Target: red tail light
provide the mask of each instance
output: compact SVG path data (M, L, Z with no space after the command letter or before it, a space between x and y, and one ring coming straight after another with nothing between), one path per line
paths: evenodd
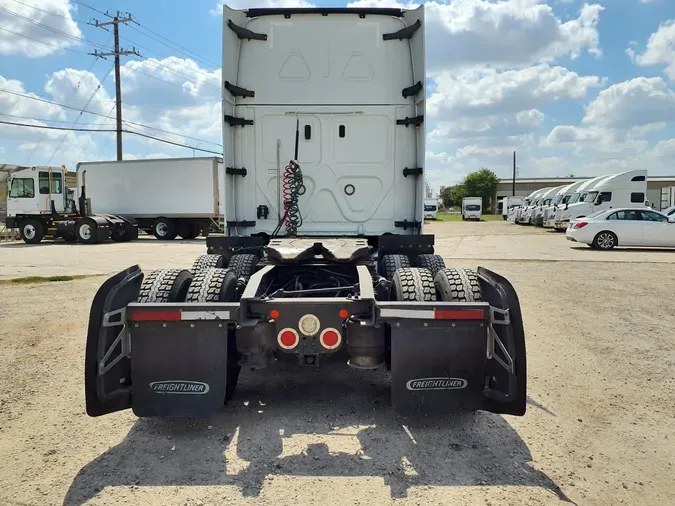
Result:
M584 227L589 223L585 222L579 222L574 225L574 228L579 229L583 228Z
M292 349L296 347L299 342L299 336L296 330L290 328L286 328L279 332L277 340L280 347L284 349Z
M340 346L342 339L341 335L336 329L328 328L321 332L320 341L323 347L330 350L336 349Z

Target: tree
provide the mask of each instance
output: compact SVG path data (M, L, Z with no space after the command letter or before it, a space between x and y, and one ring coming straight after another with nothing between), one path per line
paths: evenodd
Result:
M462 198L467 195L464 186L460 184L461 185L457 185L446 187L441 197L443 202L444 207L448 208L456 206L461 205Z
M481 168L480 170L467 175L462 185L466 191L465 196L476 196L482 198L482 207L487 210L492 208L492 202L495 198L499 183L499 179L496 174L487 168Z

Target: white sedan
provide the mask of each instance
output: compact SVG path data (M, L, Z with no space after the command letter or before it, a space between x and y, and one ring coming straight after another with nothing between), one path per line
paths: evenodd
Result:
M593 248L607 250L619 246L675 247L675 216L667 216L662 213L646 208L628 208L624 209L610 209L593 213L585 217L573 220L569 223L566 233L566 238L571 241L588 244Z

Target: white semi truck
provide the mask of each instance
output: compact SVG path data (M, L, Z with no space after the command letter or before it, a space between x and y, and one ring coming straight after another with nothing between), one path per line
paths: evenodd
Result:
M530 225L543 226L544 214L544 208L549 206L559 192L561 192L566 185L562 185L557 187L552 188L547 192L542 195L537 206L533 210L530 219Z
M550 205L544 207L543 212L543 226L546 228L555 228L555 213L558 207L566 205L575 193L587 180L581 180L564 187L551 202Z
M481 217L482 207L482 197L463 197L462 202L462 220L475 220L480 221Z
M67 241L92 244L111 239L117 242L124 242L137 238L138 232L137 224L134 219L113 213L94 213L87 209L81 192L67 186L65 167L31 166L3 166L2 170L8 189L5 220L7 229L18 229L24 242L31 244L38 244L44 239L52 239L61 238Z
M448 267L434 251L434 237L423 233L425 129L425 30L424 5L410 11L394 8L267 8L236 10L223 6L223 136L225 166L248 170L226 180L227 233L206 238L208 253L197 258L191 268L144 271L134 265L105 281L95 296L90 311L85 364L86 413L96 416L130 408L140 417L207 417L222 411L234 394L240 367L255 370L281 361L299 369L314 368L332 360L366 372L383 367L390 370L391 403L396 412L413 415L481 410L522 416L526 409L526 358L522 316L517 295L508 280L490 271Z
M576 202L571 201L563 208L559 208L556 214L556 229L565 229L571 220L584 217L594 212L610 208L633 207L642 207L646 206L647 180L647 170L634 170L611 175L598 177L590 181Z
M517 197L511 196L513 197L504 197L501 202L501 211L504 221L509 220L513 215L517 207L521 205L522 199Z
M200 157L196 158L176 158L91 162L80 163L77 167L78 187L85 188L86 200L91 213L121 215L136 220L139 228L161 240L170 240L179 236L184 239L191 239L202 233L207 236L211 230L217 230L224 209L223 178L235 176L230 169L223 167L222 157ZM237 176L244 177L245 172Z
M438 212L438 199L432 198L424 198L424 219L436 220Z
M530 220L532 215L533 210L539 203L543 195L552 189L551 187L548 187L534 191L526 200L526 205L521 206L518 213L516 217L516 224L530 224Z

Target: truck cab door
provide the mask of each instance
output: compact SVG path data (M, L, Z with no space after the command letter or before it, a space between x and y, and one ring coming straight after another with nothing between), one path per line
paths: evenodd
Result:
M98 416L130 408L131 404L131 367L129 334L127 330L126 306L136 300L144 274L137 264L121 272L109 279L100 287L93 300L90 312L85 355L85 389L86 409L88 416Z
M34 170L24 170L16 172L8 182L7 216L15 216L25 214L39 214L40 210L40 197L37 187L37 172Z
M48 213L54 210L58 213L63 213L65 209L64 180L64 174L60 171L51 169L48 171L39 171L38 178L39 193L41 197L40 202L40 211Z

